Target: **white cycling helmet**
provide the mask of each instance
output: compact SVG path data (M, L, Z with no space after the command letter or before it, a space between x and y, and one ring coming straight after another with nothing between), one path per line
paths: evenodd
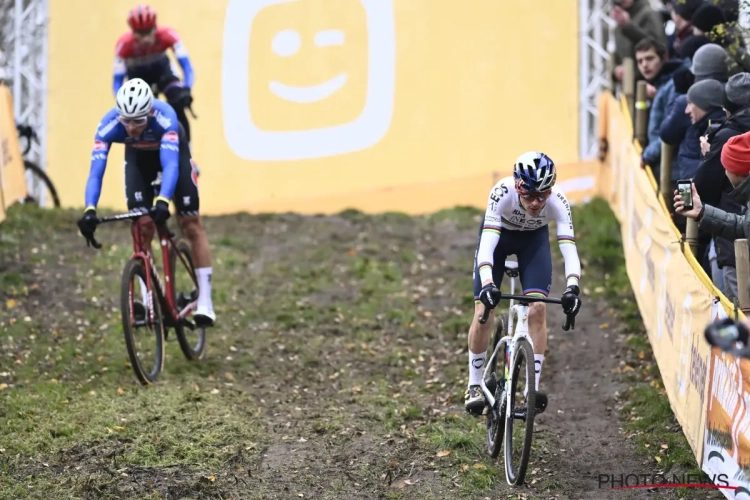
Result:
M543 153L531 151L525 153L518 157L514 165L514 177L516 181L516 186L524 191L530 191L537 192L546 191L552 188L556 181L556 169L554 163L550 157Z
M126 82L121 86L116 95L116 105L119 112L120 116L127 118L139 118L148 115L152 108L154 97L150 86L143 79L135 78Z

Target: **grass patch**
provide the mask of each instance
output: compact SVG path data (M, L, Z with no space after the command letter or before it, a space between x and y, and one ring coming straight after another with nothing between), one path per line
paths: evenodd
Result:
M602 199L596 199L585 206L573 206L573 215L576 225L578 248L584 268L584 283L586 295L605 296L616 313L616 318L625 325L625 344L628 349L627 358L624 364L623 376L631 385L623 396L624 406L622 415L626 432L635 441L638 452L651 460L654 467L670 472L697 474L702 474L691 449L672 411L666 394L646 331L641 320L626 270L619 225L607 202ZM680 491L681 497L706 498L706 492Z

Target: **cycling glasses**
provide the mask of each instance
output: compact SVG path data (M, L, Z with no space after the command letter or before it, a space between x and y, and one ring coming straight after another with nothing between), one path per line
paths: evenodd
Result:
M551 190L540 192L519 192L519 195L525 200L531 200L535 199L542 202L548 199L551 193Z
M145 116L136 118L128 118L120 116L118 117L119 121L125 125L142 126L147 123L149 117Z
M140 39L145 38L154 33L155 32L155 28L153 27L146 30L140 31L138 31L134 30L133 33L136 38Z

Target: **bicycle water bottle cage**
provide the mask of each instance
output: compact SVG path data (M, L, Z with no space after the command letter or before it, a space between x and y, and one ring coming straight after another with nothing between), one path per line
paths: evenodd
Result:
M519 276L518 265L519 264L515 261L507 260L505 262L505 273L510 277L514 278Z

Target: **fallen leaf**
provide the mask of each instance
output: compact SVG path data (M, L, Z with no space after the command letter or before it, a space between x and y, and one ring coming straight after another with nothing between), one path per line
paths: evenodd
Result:
M463 464L460 466L463 471L468 470L469 466L467 464Z
M669 448L668 444L665 443L661 445L662 450L663 449L667 449Z
M196 383L194 386L194 390L197 392L201 391L200 390L199 386Z
M601 325L600 323L600 328L604 330L608 329L609 328L609 324L607 323L602 323Z
M449 455L451 454L451 450L442 450L437 452L436 456L440 457L444 457Z
M214 482L216 478L215 477L214 475L210 475L212 476L208 476L208 479L212 482Z
M485 465L481 463L478 463L473 465L473 468L485 468Z
M354 392L361 392L361 388L357 386L353 386L351 390Z
M215 388L210 391L211 394L218 394L220 391L217 389Z
M114 425L113 430L118 431L123 431L126 429L123 427L119 426L115 426Z
M638 358L642 360L644 359L645 355L644 351L640 351L638 354Z
M661 462L661 458L658 456L656 456L654 457L657 462L659 463Z
M0 391L7 389L9 387L8 384L4 383L3 383L1 384L0 385Z
M122 387L118 387L117 392L117 393L121 395L125 393L125 391Z
M13 299L8 299L6 302L6 307L9 309L15 308L17 305L17 301Z
M224 375L224 377L227 381L231 382L235 380L235 379L232 373L228 372L227 371Z

